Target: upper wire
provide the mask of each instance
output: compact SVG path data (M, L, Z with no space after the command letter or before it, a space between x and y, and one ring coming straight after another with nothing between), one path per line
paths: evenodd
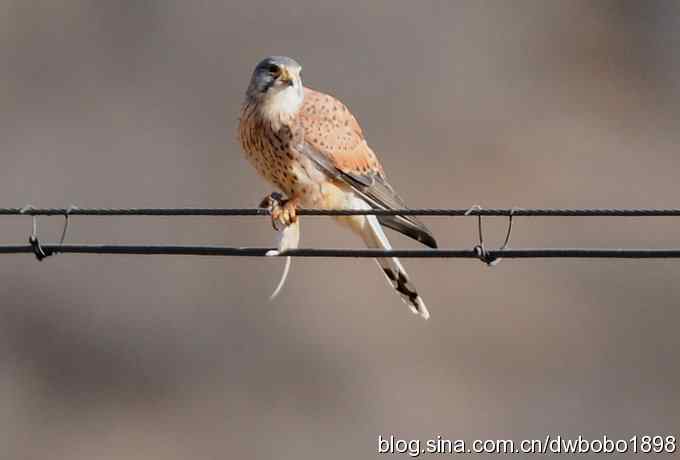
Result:
M569 217L588 217L592 216L613 217L649 217L680 216L680 208L655 209L651 208L622 209L612 208L561 209L549 208L478 208L472 209L468 208L452 209L428 208L400 209L378 209L360 210L338 209L333 210L321 209L297 209L297 215L336 216L365 215L387 216L402 215L427 216L500 216ZM69 208L22 208L0 208L0 215L28 215L63 216L67 211L70 215L109 216L267 216L271 211L267 208L74 208L69 213Z

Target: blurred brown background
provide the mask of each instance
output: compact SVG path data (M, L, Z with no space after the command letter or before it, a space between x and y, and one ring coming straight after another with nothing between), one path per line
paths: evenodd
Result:
M289 283L276 303L266 301L280 274L282 260L154 256L56 256L39 264L29 255L0 257L0 448L7 459L370 458L376 455L378 434L415 438L541 438L548 434L625 437L638 433L679 433L680 261L507 260L492 270L472 260L406 260L434 316L427 323L408 313L371 260L295 260ZM161 207L253 207L270 189L244 160L234 137L238 109L253 66L265 55L286 54L302 62L306 85L337 95L354 110L396 188L412 207L679 207L680 3L667 1L439 2L196 1L2 0L0 18L0 206ZM82 218L73 218L68 241L271 246L275 237L265 218ZM516 220L512 246L680 247L680 228L676 219L522 219ZM475 219L425 218L444 247L470 247L475 243ZM303 247L357 247L359 243L320 217L303 221ZM22 244L30 231L30 218L1 218L0 244ZM58 240L62 218L42 218L39 225L43 241ZM504 219L487 220L488 242L503 240ZM397 247L414 246L394 234Z

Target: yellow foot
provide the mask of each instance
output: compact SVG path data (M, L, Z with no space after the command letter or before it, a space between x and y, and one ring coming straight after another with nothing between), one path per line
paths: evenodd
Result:
M297 198L286 199L279 193L274 192L264 198L260 204L260 207L269 208L272 221L272 225L275 230L279 231L279 230L297 222L297 212L296 212L299 202Z

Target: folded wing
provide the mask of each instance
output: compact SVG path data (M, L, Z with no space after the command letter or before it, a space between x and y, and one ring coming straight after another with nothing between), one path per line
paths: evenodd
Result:
M302 154L308 157L322 170L331 177L347 185L366 201L374 209L405 209L405 204L387 181L382 168L375 154L367 144L357 121L344 104L331 96L305 88L305 101L301 109L300 118L304 128L304 139L295 148ZM397 215L398 216L377 216L380 223L420 242L430 247L437 248L437 242L427 227L414 217Z

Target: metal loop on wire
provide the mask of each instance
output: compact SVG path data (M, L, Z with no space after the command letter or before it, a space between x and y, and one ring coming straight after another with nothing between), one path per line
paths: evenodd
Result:
M63 247L66 237L69 226L69 217L71 212L79 209L78 207L74 205L70 205L65 211L64 215L65 221L64 219L64 224L61 235L59 245L60 248Z
M53 255L55 253L53 251L44 249L41 244L38 237L38 216L32 213L32 230L31 234L28 239L30 245L37 260L41 261L48 257ZM32 205L28 205L20 209L20 214L25 214L35 209Z
M477 213L478 223L478 239L479 243L473 247L473 249L477 257L488 266L496 266L503 258L492 255L489 250L487 250L484 244L483 234L482 215ZM508 246L511 235L515 208L512 208L508 217L508 225L503 245L496 251L504 251ZM481 205L473 205L465 214L466 216L470 215L473 211L482 209Z
M54 254L50 251L45 251L40 242L38 236L37 225L38 219L36 215L32 215L32 232L29 237L28 241L32 248L35 256L38 261L41 261L50 256Z

